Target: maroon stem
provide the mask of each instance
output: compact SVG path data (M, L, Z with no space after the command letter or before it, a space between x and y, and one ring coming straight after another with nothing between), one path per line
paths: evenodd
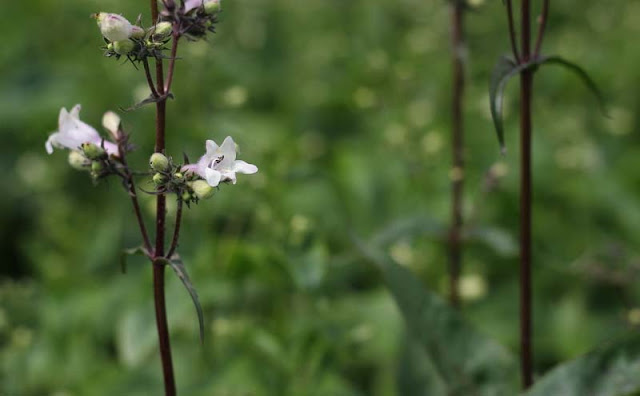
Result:
M124 145L119 140L119 152L121 153L121 157L120 161L123 166L125 182L127 186L129 196L130 196L134 210L137 222L138 223L143 240L144 246L148 254L152 254L152 248L148 234L141 211L138 199L135 185L132 174L127 163L125 149Z
M536 42L533 58L536 59L539 57L543 40L545 35L546 25L548 18L549 10L549 6L550 0L544 0L540 17L539 21L539 25Z
M144 67L146 80L154 98L158 98L159 96L154 84L153 79L152 79L148 61L146 58L143 61L143 65Z
M532 127L531 106L533 73L532 69L525 69L520 76L521 80L520 121L521 137L520 141L521 157L520 180L521 180L520 203L520 322L521 364L522 385L525 390L533 384L532 347L532 283L531 275L532 271L531 264L531 183L532 176L531 167L531 143ZM530 5L529 0L522 0L521 11L522 24L521 41L523 56L522 62L528 62L531 57L530 46L531 42L530 31Z
M166 396L176 396L176 388L173 370L169 332L167 321L164 282L165 265L157 261L153 261L153 281L156 321L163 372L165 391ZM155 152L163 153L165 149L166 105L166 97L162 98L164 93L164 76L162 59L156 59L156 79L157 91L161 98L156 104L156 129ZM157 197L156 218L156 236L154 256L161 258L164 254L165 224L166 208L166 196L160 193ZM152 19L155 24L158 19L158 6L156 0L150 0Z
M464 165L463 104L465 80L464 73L464 27L463 23L464 9L464 2L456 0L451 3L452 33L452 66L453 84L452 107L452 159L453 165L452 194L451 225L449 240L450 302L455 307L459 307L460 303L459 288L459 280L462 263L463 192L464 182Z
M515 59L518 64L521 60L518 49L514 24L514 18L512 4L511 0L506 0L506 4L508 20L508 24L510 40L511 45L513 54Z
M171 86L173 81L174 70L177 53L178 42L180 36L176 27L174 30L172 36L173 36L171 52L169 63L169 67L167 81L166 86L163 92L170 93Z
M181 198L179 198L178 201L175 221L175 225L174 232L171 245L169 250L166 256L170 260L177 248L179 240L180 230L182 218L183 206L183 202Z

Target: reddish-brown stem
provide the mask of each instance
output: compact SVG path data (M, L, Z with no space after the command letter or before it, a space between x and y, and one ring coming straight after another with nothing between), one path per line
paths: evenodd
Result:
M534 60L538 58L540 54L542 44L544 37L548 18L550 1L548 0L544 0L543 3L542 10L539 21L539 25L534 53L533 56Z
M514 18L512 4L511 0L506 0L506 4L508 20L508 24L510 40L511 45L513 54L515 59L517 63L521 63L521 59L519 53L517 44L515 28L514 23Z
M173 237L171 245L169 250L166 256L170 260L177 248L179 241L181 222L182 220L183 202L181 198L178 199L176 214Z
M452 163L453 168L452 177L452 193L451 220L449 240L449 259L450 301L452 305L456 307L460 306L459 281L462 263L463 192L464 182L464 163L463 104L465 80L464 75L464 27L463 23L464 9L464 2L456 0L451 2L451 6L452 65L453 92L452 99Z
M532 218L531 209L531 187L532 183L531 160L531 150L532 124L531 109L533 70L525 69L521 74L520 123L521 134L520 145L521 156L520 179L521 184L520 201L520 347L522 385L525 390L533 384L532 347L532 298L531 231L531 222ZM522 0L521 11L522 24L521 39L523 54L522 62L528 62L531 58L530 46L531 42L530 31L530 5L529 0Z
M124 144L119 141L119 151L121 155L120 161L123 166L124 172L124 177L125 181L135 214L137 222L138 223L143 240L144 246L148 254L153 254L151 244L138 201L136 189L132 174L127 164Z
M167 80L166 86L163 92L170 93L171 86L173 81L174 70L177 53L177 49L178 45L179 37L178 29L174 26L171 53L169 63L168 75Z
M151 91L154 98L158 98L159 96L154 84L151 74L149 64L147 59L145 58L143 61L144 71L145 69L145 75L147 82L148 85Z
M153 281L156 321L163 372L165 396L176 396L176 389L172 362L169 332L167 321L164 282L164 263L153 261ZM164 94L164 76L162 59L156 59L156 77L157 91L161 98L156 104L156 127L155 152L163 153L165 149L166 105L166 97L162 98ZM161 258L164 254L165 224L166 210L166 196L160 193L157 197L156 214L156 236L154 256ZM152 19L154 23L158 21L158 6L156 0L150 0Z

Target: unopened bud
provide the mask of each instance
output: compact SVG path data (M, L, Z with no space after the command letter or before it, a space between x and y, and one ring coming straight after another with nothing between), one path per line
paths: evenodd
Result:
M153 170L161 172L164 171L168 170L169 166L169 161L166 156L161 153L154 153L150 158L150 166Z
M130 38L133 32L133 25L125 18L117 14L100 12L100 13L92 15L97 19L97 23L103 36L112 42L121 41Z
M155 25L153 33L155 39L156 38L160 38L160 39L164 38L168 36L172 33L173 28L171 23L169 22L164 21L159 23Z
M107 111L103 116L102 123L103 127L113 136L115 140L119 139L119 132L121 120L117 114L112 111Z
M113 51L120 55L127 55L134 49L135 45L132 41L127 39L128 40L117 41L113 42Z
M204 5L205 13L210 14L214 14L219 12L221 8L220 1L221 0L204 0Z
M182 173L178 172L174 174L174 179L179 182L183 181L184 179L184 175Z
M206 199L211 197L214 193L214 187L211 187L206 181L202 180L197 180L191 183L191 187L194 193L198 199Z
M105 150L92 143L82 143L81 147L86 157L91 160L96 160L102 158L106 156L106 154Z
M101 163L103 162L95 161L91 163L91 168L92 172L96 173L96 174L101 172L104 168L104 165Z
M80 152L75 150L70 150L68 158L68 162L70 166L77 170L86 170L86 168L89 164L89 160Z
M187 202L191 200L192 198L190 192L186 191L184 191L181 197L183 201Z
M155 173L152 179L155 185L158 186L164 185L166 181L166 177L163 174L159 173Z
M132 29L131 38L140 39L144 38L144 37L146 33L144 29L138 26L134 25L133 24Z

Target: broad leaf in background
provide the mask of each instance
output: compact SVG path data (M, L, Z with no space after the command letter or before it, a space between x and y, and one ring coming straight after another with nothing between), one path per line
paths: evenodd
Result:
M203 311L196 291L189 277L181 258L176 254L169 260L162 258L157 259L160 263L168 265L173 269L189 293L191 297L198 315L200 340L204 344L204 324Z
M543 377L524 395L528 396L546 396L551 395L574 396L628 396L640 392L640 334L636 333L617 341L603 346L573 361L559 366Z
M384 279L404 317L410 333L422 348L443 380L448 395L513 395L518 393L518 367L511 353L498 343L473 329L461 316L457 311L448 306L441 298L425 289L420 280L408 270L392 261L386 254L375 248L356 240L359 250L381 270Z

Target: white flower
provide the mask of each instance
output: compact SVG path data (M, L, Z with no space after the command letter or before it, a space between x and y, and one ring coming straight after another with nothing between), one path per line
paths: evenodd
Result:
M254 165L236 159L236 145L231 137L226 137L221 146L218 146L213 140L206 140L206 154L200 158L197 164L191 164L183 166L182 172L194 172L205 180L210 186L215 187L221 182L230 181L234 184L236 183L236 173L249 174L255 174L259 169Z
M185 0L184 5L185 3L185 13L187 13L193 9L200 7L204 7L205 11L210 14L217 12L220 8L220 0Z
M103 36L112 42L126 40L130 38L134 31L133 25L125 18L117 14L101 12L95 15L99 27Z
M104 140L94 128L79 119L79 113L82 107L78 104L69 112L64 108L60 109L58 131L50 135L45 145L46 150L50 155L53 151L54 147L59 148L64 148L72 150L79 150L83 143L90 143L103 148L110 155L118 155L118 148L116 144Z

